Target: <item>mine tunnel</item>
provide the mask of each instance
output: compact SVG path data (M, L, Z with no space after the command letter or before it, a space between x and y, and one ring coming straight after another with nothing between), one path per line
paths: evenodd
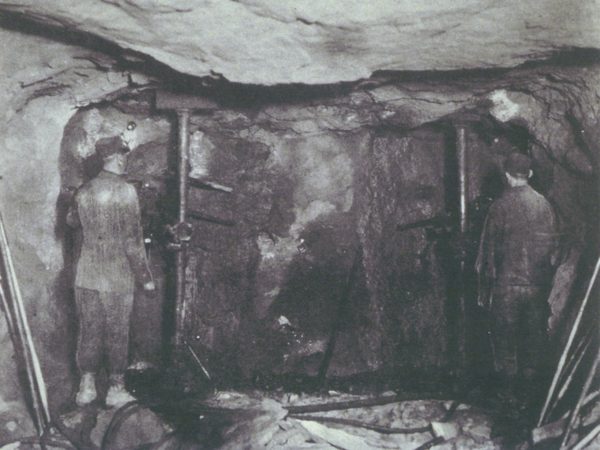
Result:
M548 2L542 16L532 2L510 2L494 8L465 1L419 7L409 4L305 6L259 2L201 3L127 1L66 1L62 4L0 1L4 119L0 124L0 266L2 309L0 324L0 448L162 449L189 448L497 449L594 448L600 445L597 314L598 307L600 72L599 14L593 1ZM501 285L501 270L512 255L534 265L509 266L514 280ZM93 370L83 362L90 351L97 357ZM526 190L529 203L519 204L515 192ZM132 272L126 295L116 288ZM126 365L116 371L115 347ZM95 341L87 335L104 323ZM89 259L92 235L97 254ZM526 277L543 272L535 282Z

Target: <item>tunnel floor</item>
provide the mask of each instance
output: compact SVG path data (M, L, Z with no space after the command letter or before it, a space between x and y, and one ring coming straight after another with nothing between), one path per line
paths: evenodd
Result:
M63 431L84 448L158 448L162 449L191 448L239 448L364 449L396 448L407 449L441 448L450 449L503 449L502 438L491 439L493 419L489 411L466 403L438 400L426 400L394 401L397 397L395 393L389 392L376 396L346 394L334 391L321 395L255 391L243 393L235 391L222 391L212 395L195 408L187 402L176 414L172 406L150 407L140 405L129 408L131 415L114 409L105 409L98 405L71 411L61 417ZM195 415L196 424L193 428L182 423L182 414ZM334 404L341 408L331 411L310 411L324 405L326 409ZM368 406L371 402L385 402L385 404Z
M129 380L128 387L137 399L117 408L107 408L102 399L104 394L99 390L99 399L85 407L69 406L55 419L53 432L48 437L46 448L91 449L169 450L184 449L367 449L453 450L472 449L559 449L561 428L553 425L543 431L547 435L534 445L531 413L509 405L499 397L472 386L459 393L441 390L423 391L379 390L368 384L348 381L303 393L298 384L292 391L281 386L268 390L255 388L235 389L219 389L194 386L187 380L174 376L173 379L151 377L136 385ZM600 404L590 402L572 438L574 444L600 419ZM32 439L6 445L1 443L0 449L33 449L42 448ZM596 438L583 448L599 448L600 438Z
M459 400L441 392L428 394L392 391L355 394L330 389L319 393L302 393L285 391L281 388L271 391L254 389L214 391L206 394L157 399L142 398L120 408L108 409L100 402L81 408L76 408L60 416L60 430L77 448L94 449L243 449L416 449L551 449L558 445L557 439L547 440L536 446L531 445L531 426L526 425L524 416L491 398L472 393L471 397ZM588 415L589 422L600 413L596 405ZM593 441L587 448L596 448Z

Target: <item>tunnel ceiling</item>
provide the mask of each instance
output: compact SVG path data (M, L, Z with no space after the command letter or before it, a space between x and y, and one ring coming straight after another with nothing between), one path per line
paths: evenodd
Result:
M600 0L439 0L432 2L397 0L327 2L266 0L196 1L162 0L77 0L41 1L10 0L0 2L0 10L45 24L93 35L165 64L179 72L196 76L222 76L233 82L269 85L284 83L322 84L362 79L379 70L418 71L513 67L526 61L544 59L563 49L580 48L600 49Z

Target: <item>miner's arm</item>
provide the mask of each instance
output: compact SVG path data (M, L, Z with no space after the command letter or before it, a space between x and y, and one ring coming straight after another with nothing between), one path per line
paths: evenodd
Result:
M477 302L479 306L488 309L491 307L492 299L492 288L496 277L495 262L496 241L501 238L500 234L502 231L502 215L498 210L497 205L492 205L486 218L481 236L478 254L475 268L478 275L479 284L478 289L478 297Z
M77 196L72 189L67 189L67 198L66 200L69 206L68 211L66 217L66 222L70 227L75 228L80 227L80 221L78 211Z
M138 198L135 187L128 185L127 202L126 201L128 211L124 215L125 225L124 229L125 233L124 239L125 251L131 268L134 274L136 281L142 284L146 290L152 290L155 288L152 276L149 267L143 241L143 236L141 224L141 217Z
M556 269L560 263L562 250L561 245L559 238L559 233L558 220L556 212L550 205L549 208L549 212L551 232L551 243L550 262L552 267Z

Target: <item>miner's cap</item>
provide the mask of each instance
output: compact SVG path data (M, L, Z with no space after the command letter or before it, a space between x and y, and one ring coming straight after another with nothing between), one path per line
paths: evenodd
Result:
M113 136L100 139L96 142L95 149L98 155L103 159L105 159L112 155L117 153L124 154L128 153L130 150L129 148L120 136Z
M507 158L504 165L504 168L506 172L513 176L523 177L528 178L531 168L531 159L526 155L516 152L512 152Z

